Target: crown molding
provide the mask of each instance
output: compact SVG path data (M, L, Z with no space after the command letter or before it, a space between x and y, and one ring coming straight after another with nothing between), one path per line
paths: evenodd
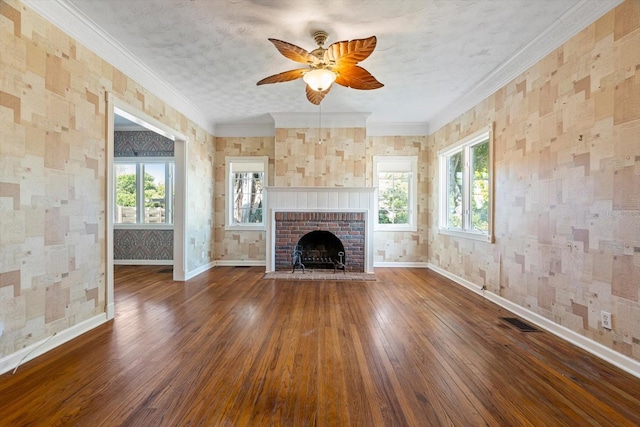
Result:
M429 123L425 122L375 122L367 124L367 136L429 136Z
M472 108L484 100L541 60L548 54L609 11L623 2L625 0L582 0L560 17L543 32L487 75L471 90L444 109L430 120L429 124L433 133Z
M272 113L274 120L269 123L262 122L232 123L219 123L215 125L215 137L275 137L275 128L317 128L319 123L319 116L313 113ZM429 132L429 126L427 122L394 122L368 123L366 119L369 113L332 113L322 115L322 127L333 128L366 127L366 136L427 136Z
M370 113L325 113L321 115L314 113L270 113L274 120L275 124L275 128L299 128L303 129L320 127L325 128L366 128L366 121Z
M249 123L219 123L215 125L215 137L271 137L275 136L275 128L273 122L266 123L262 122L253 122Z
M138 83L143 84L146 89L213 135L214 131L214 125L205 114L204 114L185 97L142 62L134 56L131 52L92 21L74 6L63 0L22 0L23 3L57 26L62 30Z
M427 123L370 123L367 127L365 119L370 113L323 113L322 127L332 128L351 127L366 127L369 136L399 135L403 136L426 135L439 129L481 102L539 61L556 48L625 0L582 0L554 22L550 27L487 75L471 90L437 114ZM138 83L143 82L147 89L210 133L216 136L271 136L275 133L268 123L238 124L215 124L185 97L139 60L129 51L76 8L65 0L22 0L24 3L133 79ZM272 113L276 128L318 128L318 115L302 113Z

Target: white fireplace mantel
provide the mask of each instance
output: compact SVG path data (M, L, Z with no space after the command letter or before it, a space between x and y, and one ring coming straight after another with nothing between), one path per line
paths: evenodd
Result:
M275 212L364 212L366 216L365 233L365 272L373 274L373 237L376 188L372 187L265 187L266 195L265 199L267 216L266 229L266 272L275 271Z

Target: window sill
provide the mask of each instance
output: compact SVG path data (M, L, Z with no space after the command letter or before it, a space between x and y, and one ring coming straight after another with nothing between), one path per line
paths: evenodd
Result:
M132 229L147 230L151 229L162 230L174 230L174 224L154 224L130 223L118 224L114 223L113 226L114 229Z
M447 229L439 228L439 234L449 235L462 238L492 243L494 242L493 235L489 234L476 233L467 231Z
M232 231L266 231L266 228L264 224L257 224L255 225L225 225L225 230Z
M418 227L414 225L402 224L394 224L386 225L376 224L373 231L396 232L416 232Z

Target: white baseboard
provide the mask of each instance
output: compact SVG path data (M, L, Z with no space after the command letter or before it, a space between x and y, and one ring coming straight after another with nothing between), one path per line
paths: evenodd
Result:
M383 268L387 267L394 268L428 268L429 264L425 262L396 262L382 261L374 262L374 268L377 267Z
M216 266L216 261L213 261L206 264L191 271L186 272L185 275L184 280L186 281L210 269Z
M483 295L482 287L449 272L435 265L428 263L428 268L450 279L455 282L476 293L480 295Z
M173 265L173 260L113 260L114 265Z
M204 265L194 270L187 272L184 279L185 281L190 279L212 268L219 266L266 266L266 262L263 260L217 260Z
M216 262L216 266L266 266L266 260L218 260Z
M545 330L585 350L590 353L635 376L640 378L640 362L617 352L576 332L556 323L513 302L489 291L483 291L482 287L455 275L439 267L429 263L428 268L444 276L476 293Z
M56 347L61 345L106 322L107 318L106 313L101 314L93 317L31 345L16 352L8 355L0 359L0 374L3 374L11 370L15 369L18 364L23 364L51 350Z
M111 304L107 304L106 309L106 316L107 320L110 320L114 318L115 316L115 303L113 302L109 303Z

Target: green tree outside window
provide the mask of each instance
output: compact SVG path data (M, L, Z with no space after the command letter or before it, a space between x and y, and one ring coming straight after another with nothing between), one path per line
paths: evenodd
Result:
M379 190L379 197L378 220L379 224L409 224L409 172L387 172L379 174L378 182Z

